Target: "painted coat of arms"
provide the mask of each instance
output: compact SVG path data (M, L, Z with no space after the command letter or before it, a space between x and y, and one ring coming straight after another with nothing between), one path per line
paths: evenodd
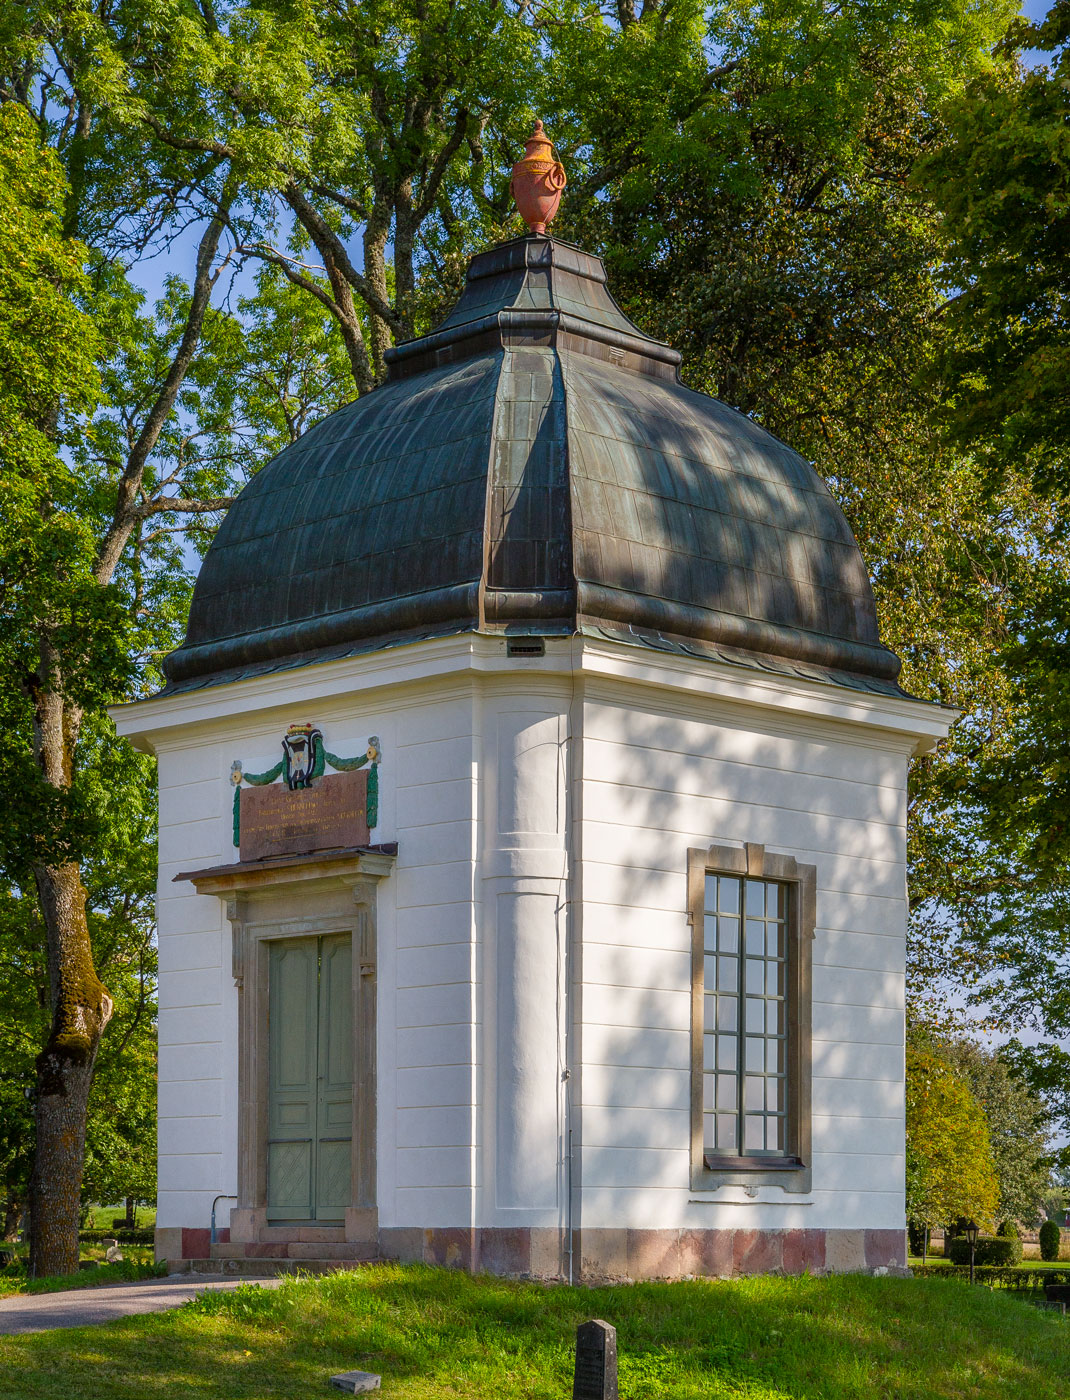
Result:
M370 737L364 754L350 758L341 757L327 750L322 731L311 723L291 724L282 739L282 758L262 774L246 772L238 759L232 766L230 780L234 788L233 839L243 861L282 855L357 847L368 844L370 832L378 823L378 768L382 758L377 735Z

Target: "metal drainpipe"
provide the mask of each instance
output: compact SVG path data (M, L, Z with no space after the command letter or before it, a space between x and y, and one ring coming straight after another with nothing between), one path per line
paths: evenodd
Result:
M217 1241L216 1212L216 1207L219 1201L223 1199L239 1199L234 1195L220 1194L212 1202L211 1214L210 1241L214 1245Z

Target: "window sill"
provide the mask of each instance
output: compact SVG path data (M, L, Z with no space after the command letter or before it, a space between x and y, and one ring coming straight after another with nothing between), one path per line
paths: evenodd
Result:
M722 1157L706 1156L703 1162L704 1169L713 1172L760 1171L792 1172L802 1170L803 1164L798 1157L787 1157L781 1158L739 1155Z
M798 1159L782 1159L738 1158L711 1158L696 1166L692 1173L691 1188L694 1192L716 1191L726 1186L749 1188L766 1185L779 1187L787 1194L809 1194L812 1189L812 1168Z

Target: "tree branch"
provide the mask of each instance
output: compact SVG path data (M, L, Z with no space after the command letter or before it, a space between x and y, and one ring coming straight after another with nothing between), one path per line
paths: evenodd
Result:
M142 521L156 515L165 513L202 514L225 510L234 504L236 497L229 496L200 499L184 497L157 497L134 509L135 520Z
M292 178L283 189L282 194L306 229L326 262L329 256L350 285L362 298L373 312L395 330L400 329L400 320L393 308L379 296L368 279L356 270L341 239L330 227L320 212L305 196Z
M118 484L112 521L100 546L94 571L98 583L109 583L142 507L135 506L149 458L169 417L198 347L214 281L213 266L222 232L227 220L232 195L228 195L224 204L215 212L203 234L198 248L195 277L184 332L161 389L133 446Z

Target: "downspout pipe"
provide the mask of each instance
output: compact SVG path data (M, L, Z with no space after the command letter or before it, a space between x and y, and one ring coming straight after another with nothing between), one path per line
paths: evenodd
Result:
M210 1241L213 1245L218 1242L217 1238L216 1209L218 1202L224 1199L231 1199L238 1200L237 1196L221 1194L216 1197L213 1201L211 1209Z

